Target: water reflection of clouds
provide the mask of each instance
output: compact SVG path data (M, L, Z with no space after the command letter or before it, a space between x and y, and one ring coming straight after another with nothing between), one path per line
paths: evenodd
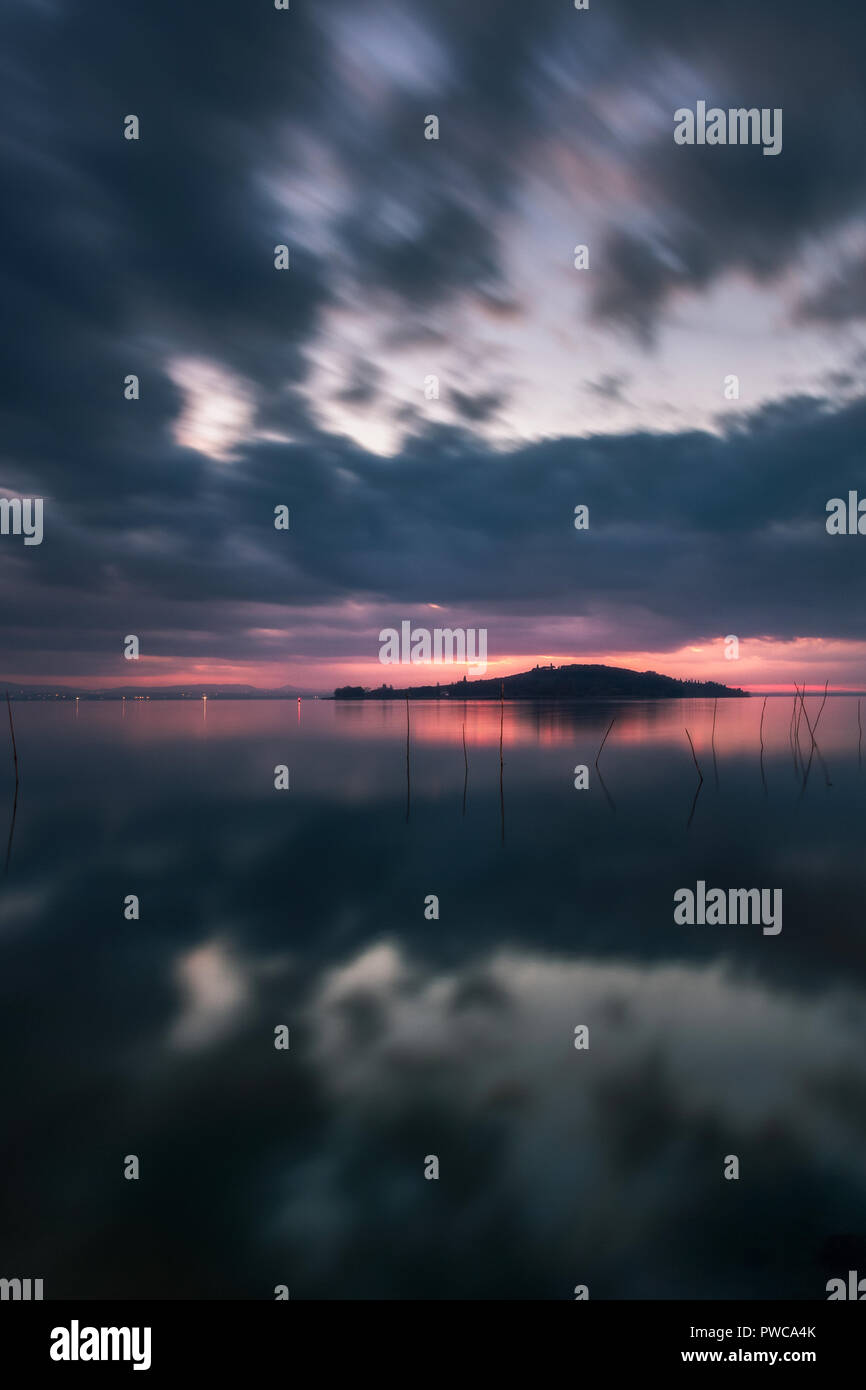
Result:
M767 702L766 802L757 761L760 701L720 703L716 733L721 785L717 793L709 768L713 702L648 710L656 728L639 748L616 738L642 710L621 707L602 760L618 809L572 789L573 764L594 759L611 710L563 712L563 749L548 749L515 707L506 706L505 782L509 835L504 853L498 837L498 749L469 743L469 804L461 816L464 764L456 709L412 706L412 823L405 825L405 707L304 705L301 718L281 704L209 707L207 748L188 737L200 711L175 704L138 711L154 738L127 739L116 707L90 708L74 727L65 709L21 705L28 792L0 905L11 1124L28 1137L14 1200L25 1194L38 1218L19 1228L16 1263L31 1265L42 1228L52 1230L52 1256L39 1264L58 1286L95 1297L100 1290L255 1297L279 1280L297 1297L565 1297L582 1276L596 1297L823 1297L817 1250L849 1234L866 1189L862 1140L866 1125L859 836L865 788L856 757L856 702L833 700L824 712L833 791L814 780L803 798L788 743L791 701ZM697 881L784 886L785 933L769 945L759 933L674 927L672 890ZM107 1146L146 1154L149 1174L122 1223L102 1177ZM690 836L683 827L695 775L682 725L687 716L708 781ZM212 1169L194 1193L176 1177L205 1147ZM77 1174L74 1210L55 1172L61 1150ZM151 1265L130 1267L127 1249L138 1239L159 1244ZM497 703L469 708L480 732L499 728ZM291 794L273 791L273 764L291 765ZM741 1155L742 1181L723 1182L724 1154ZM121 918L125 893L141 895L141 923ZM423 919L423 894L441 894L442 920ZM423 1181L425 1154L441 1156L442 1182ZM275 1024L291 1027L291 1052L273 1050ZM573 1027L590 1024L590 1052L573 1050ZM69 1044L58 1059L57 1026Z
M226 934L216 936L175 957L171 965L171 976L180 996L180 1009L170 1027L166 1041L169 1048L178 1051L201 1049L222 1041L230 1034L250 1024L258 1008L257 992L262 983L283 976L291 965L286 954L258 957L242 952Z
M450 1193L473 1186L466 1167L477 1163L477 1217L480 1230L492 1208L519 1229L529 1266L583 1260L614 1287L613 1296L669 1296L695 1262L706 1233L687 1213L702 1209L725 1223L721 1208L731 1202L735 1226L739 1195L772 1213L793 1174L806 1162L857 1186L866 1180L861 1140L866 1117L865 1022L853 995L834 990L808 1002L764 987L717 964L700 967L607 965L502 952L453 972L414 965L399 945L383 942L324 975L307 1006L309 1059L331 1106L331 1160L304 1168L316 1195L313 1204L288 1195L278 1225L281 1237L317 1245L315 1264L326 1278L327 1250L339 1262L370 1214L346 1206L353 1173L362 1172L370 1207L407 1214L424 1203L423 1156L437 1152ZM648 1261L676 1244L681 1250L678 1270L659 1278ZM738 1194L722 1178L724 1157L739 1154L743 1174ZM702 1275L703 1289L725 1286L725 1255ZM572 1033L579 1022L590 1025L590 1050L575 1051ZM731 1235L731 1260L741 1261L740 1231ZM334 1211L341 1210L342 1240L335 1239ZM806 1232L801 1260L812 1258Z
M224 941L212 940L180 956L175 963L174 976L183 996L183 1007L171 1030L170 1045L179 1049L202 1046L224 1035L243 1012L250 999L249 982L241 963Z
M328 1088L361 1105L371 1098L400 1100L416 1069L455 1070L447 1083L450 1097L470 1113L515 1086L535 1111L534 1128L581 1129L577 1115L563 1113L562 1094L588 1101L610 1078L633 1072L642 1057L656 1056L683 1120L711 1111L730 1128L731 1138L760 1135L770 1123L780 1123L828 1159L829 1133L816 1123L814 1103L803 1104L821 1080L866 1079L863 1063L866 1023L853 995L839 989L810 1001L768 989L715 963L703 967L611 965L502 953L450 973L412 965L399 945L380 944L326 975L308 1004L312 1055ZM852 1141L865 1113L839 1114L838 1124L851 1127L851 1148L839 1158L866 1177L866 1158ZM579 1022L591 1025L591 1048L585 1053L573 1049L573 1029Z

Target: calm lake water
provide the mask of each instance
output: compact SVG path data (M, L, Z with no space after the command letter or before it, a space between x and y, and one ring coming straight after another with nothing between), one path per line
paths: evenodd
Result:
M14 705L22 783L7 876L0 880L0 1012L3 1108L1 1276L43 1277L46 1298L268 1298L284 1283L294 1298L570 1299L579 1283L595 1298L824 1297L827 1278L866 1271L866 859L866 777L858 757L857 699L828 699L805 791L788 740L792 699L768 699L760 761L761 699L719 702L712 757L712 701L580 706L505 705L501 790L498 704L412 704L407 817L406 708L393 703L281 702L80 703ZM701 879L710 887L783 889L783 931L770 937L757 925L677 926L672 895ZM12 814L12 769L6 737L0 739L0 854ZM694 806L697 775L684 728L689 727L705 780ZM611 717L617 717L600 760L603 785L592 764ZM140 921L124 920L126 895L139 895ZM274 790L275 765L290 768L290 790ZM590 789L575 790L575 765L590 766ZM290 1027L290 1050L274 1049L277 1025ZM574 1049L575 1027L589 1025L589 1050ZM439 1157L439 1181L424 1180L426 1156ZM739 1157L740 1180L724 1180L727 1155ZM139 1181L122 1176L129 1154L140 1159ZM424 917L429 894L439 896L439 920Z

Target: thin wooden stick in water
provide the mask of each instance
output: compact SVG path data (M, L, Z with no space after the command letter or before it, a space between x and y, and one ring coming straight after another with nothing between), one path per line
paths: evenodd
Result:
M19 781L19 775L16 743L15 739L11 705L9 694L7 689L6 698L12 744L16 786L17 788Z
M826 681L823 699L816 718L813 732L817 732L818 725L827 699L828 691L829 681Z
M801 766L803 762L803 755L800 746L800 729L803 715L805 715L808 726L808 717L805 704L805 698L806 682L804 681L802 690L795 686L799 699L798 711L795 731L796 747Z
M832 785L829 777L829 773L825 764L815 737L823 710L826 704L827 697L828 693L829 681L825 681L825 688L823 698L813 727L811 731L813 749L817 754L823 770L827 787Z
M17 813L17 805L19 793L19 784L16 778L13 800L13 806L8 839L4 869L4 876L8 875L10 859Z
M462 732L465 772L464 779L463 802L463 814L465 815L468 780L468 759L466 746L465 725L465 720L462 725Z
M858 715L858 729L859 733L858 746L858 767L862 767L862 733L861 710L861 701L859 698L857 707Z
M616 715L611 720L603 738L596 757L595 764L597 766L604 746L616 720Z
M811 742L811 747L808 765L805 767L801 795L805 790L814 756L817 752L818 758L824 772L826 785L832 786L828 771L815 737L815 731L817 727L817 719L814 727L810 722L802 692L801 693L802 711L810 734ZM803 689L805 692L805 683Z
M815 749L815 736L812 732L812 723L810 723L808 710L806 710L806 681L803 681L803 688L798 692L799 696L799 708L801 712L796 720L796 751L798 751L802 767L803 757L799 743L799 726L801 726L801 719L806 719L806 727L809 731L810 745Z
M504 714L504 679L501 683L501 695L500 710L501 714L500 723L500 741L499 745L500 755L500 762L502 765L503 757L503 736Z
M814 746L814 740L811 723L808 714L805 703L804 694L806 687L804 683L803 691L799 691L801 709L802 711L802 718L804 718L813 744Z
M802 695L800 689L795 681L794 714L794 722L792 746L794 761L795 775L800 776L803 762L802 753L800 746L799 733L802 716L800 700Z
M763 729L764 717L767 700L767 696L765 695L762 707L761 715L759 736L762 750L764 746L763 735Z
M699 779L696 788L687 823L687 828L691 827L704 779L698 761L696 757L693 743L687 727L685 730L688 738Z
M690 746L694 762L701 782L703 782L703 775L701 771L700 766L696 757L694 746L689 730L686 728L685 730Z

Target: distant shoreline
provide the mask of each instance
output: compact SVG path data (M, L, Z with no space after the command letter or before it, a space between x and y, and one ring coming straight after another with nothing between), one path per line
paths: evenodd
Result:
M9 691L12 702L41 703L79 702L100 703L173 702L191 704L202 703L203 695L164 695L154 690L131 695L115 695L109 692L61 692L49 694ZM648 700L710 698L717 697L699 691L655 696L639 695L580 695L559 697L540 695L517 696L505 695L505 703L585 703L611 701L622 703L640 703ZM261 692L257 694L209 693L207 699L222 703L263 701L296 703L299 698L304 702L331 703L346 703L346 697L338 697L332 693L300 696L278 693ZM384 696L375 690L359 698L371 702L390 703L394 700L417 699L440 704L446 698L456 703L497 700L499 696L480 696L474 693L454 696L416 695L411 687L399 694ZM745 690L735 691L726 689L724 698L768 698L791 699L794 695L793 689L783 691ZM866 698L866 689L828 691L828 698ZM823 696L823 690L817 685L806 693L808 697Z

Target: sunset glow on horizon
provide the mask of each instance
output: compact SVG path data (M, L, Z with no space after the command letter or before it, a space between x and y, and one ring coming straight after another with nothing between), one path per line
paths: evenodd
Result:
M194 667L182 666L168 659L143 658L129 669L79 677L55 673L35 678L13 673L6 678L11 683L66 686L89 690L140 686L143 690L177 686L193 694L199 686L242 685L270 692L285 688L327 695L339 686L356 685L372 690L386 684L397 689L467 681L502 678L529 670L535 666L604 665L642 672L652 671L681 680L712 681L749 691L783 693L805 685L808 690L822 690L826 681L835 692L866 690L866 643L831 643L801 639L788 643L743 644L739 660L725 660L723 638L697 649L689 647L670 652L516 653L501 657L489 656L485 674L472 675L465 664L440 662L385 664L375 661L305 660L261 663L197 662Z

